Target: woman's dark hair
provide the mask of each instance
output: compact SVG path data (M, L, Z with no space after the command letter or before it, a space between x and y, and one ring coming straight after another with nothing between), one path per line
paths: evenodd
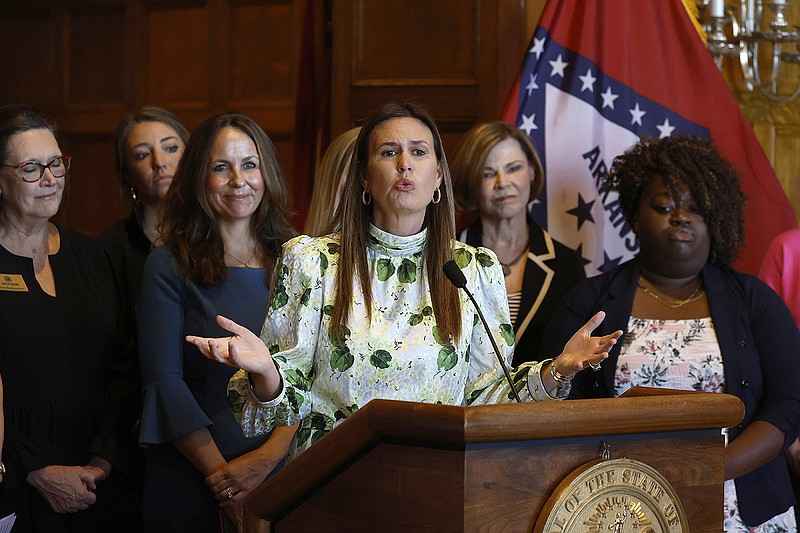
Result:
M55 135L56 131L54 124L47 119L42 113L30 106L15 104L0 106L0 163L4 164L8 163L6 159L8 155L8 144L11 137L19 133L31 130L40 129L46 129L50 131Z
M637 219L641 196L651 181L660 177L673 196L677 198L677 181L687 186L708 228L711 241L710 261L728 265L736 256L744 240L744 227L743 212L745 199L740 187L740 181L732 165L723 159L710 141L701 138L675 136L656 140L643 140L626 152L615 159L609 175L608 186L619 193L621 206L626 219L633 227Z
M442 178L440 187L441 199L438 204L429 204L423 225L427 228L427 242L424 254L432 305L438 329L446 336L458 339L461 332L460 303L456 288L447 280L443 272L443 264L452 257L452 244L455 238L454 203L452 184L441 137L432 117L420 106L410 103L390 103L385 105L363 125L356 141L355 153L351 162L339 205L334 216L334 227L339 228L341 243L340 257L336 280L336 293L330 325L331 333L335 335L347 322L352 302L354 279L358 280L364 297L365 307L370 319L372 296L367 261L367 240L372 208L362 204L363 183L367 180L371 133L376 127L389 120L397 118L412 118L418 120L430 130L433 139L434 151Z
M164 243L174 255L180 272L189 279L206 286L217 284L223 280L226 274L224 247L217 220L210 203L206 186L211 148L219 132L226 127L236 128L251 138L256 147L265 188L261 202L251 220L251 230L259 248L256 252L265 264L268 277L283 242L295 234L288 220L288 197L286 185L277 160L273 144L261 127L253 119L241 114L228 113L212 117L204 121L191 135L167 195L161 231Z
M174 130L185 145L189 138L189 132L173 113L165 109L154 106L145 106L127 115L117 126L114 133L115 141L115 166L123 191L127 192L132 186L128 164L127 151L128 138L133 127L138 124L150 122L157 122L165 124Z

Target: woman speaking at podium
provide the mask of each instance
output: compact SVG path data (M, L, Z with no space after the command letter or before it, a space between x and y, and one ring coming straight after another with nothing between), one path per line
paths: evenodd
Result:
M231 385L247 396L242 415L243 430L250 435L267 433L275 426L301 422L290 456L298 454L331 430L337 422L375 398L461 405L512 401L513 395L474 308L445 277L442 266L452 258L457 263L488 322L505 361L511 361L514 341L501 266L492 251L455 242L452 186L439 132L429 114L414 105L388 104L362 127L337 214L339 232L322 238L297 237L284 246L261 339L221 316L218 324L234 335L218 339L188 337L208 357L248 371L233 378ZM518 393L525 401L566 397L571 377L584 367L604 359L620 332L597 338L589 335L604 317L599 313L581 327L555 359L522 365L511 373Z

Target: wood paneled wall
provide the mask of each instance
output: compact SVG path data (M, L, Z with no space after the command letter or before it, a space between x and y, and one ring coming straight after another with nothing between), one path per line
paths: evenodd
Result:
M387 100L416 101L429 109L439 125L448 153L452 157L464 132L477 122L498 119L505 97L519 72L532 27L530 16L537 20L545 0L381 0L341 0L333 3L333 68L331 132L335 135L357 124Z
M255 118L275 141L284 172L291 177L293 168L295 101L299 48L306 2L298 0L10 0L0 3L0 46L4 51L4 83L0 84L0 102L31 103L55 117L61 131L63 150L74 158L62 219L68 226L91 233L99 233L124 213L125 206L113 167L113 128L126 113L148 103L173 110L190 129L210 115L229 110L241 111Z
M505 96L516 76L531 31L545 0L258 0L10 0L0 3L0 46L15 53L6 55L6 82L0 86L0 102L32 103L55 117L61 129L63 149L73 156L73 169L61 221L80 230L98 234L126 210L113 168L112 134L115 124L128 112L148 103L173 110L191 129L209 115L228 110L242 111L255 117L276 142L282 167L289 180L296 209L302 213L311 194L310 166L294 154L295 148L326 143L329 130L334 135L350 127L387 100L415 100L427 106L439 121L451 156L463 132L478 121L497 119ZM302 58L315 57L311 107L298 102L300 75L302 46L312 28L316 50ZM296 130L297 113L325 113L325 128ZM305 17L311 12L320 19L309 25Z
M63 223L80 230L98 234L127 209L113 170L112 131L124 114L148 103L173 110L190 129L211 114L234 109L252 115L274 139L297 211L302 214L310 199L314 153L332 136L352 127L387 100L415 100L429 108L440 125L451 158L464 132L476 122L497 119L506 95L517 74L529 39L547 0L7 0L0 3L0 44L6 52L4 81L0 86L0 102L28 102L55 116L61 129L63 149L74 156L69 188L62 215ZM776 107L740 91L738 96L794 206L800 214L800 102ZM314 115L313 126L296 128L308 115ZM313 61L313 77L299 75ZM800 20L800 6L793 6L792 20ZM800 81L800 66L789 73ZM298 158L296 149L310 148ZM307 24L310 13L317 19Z

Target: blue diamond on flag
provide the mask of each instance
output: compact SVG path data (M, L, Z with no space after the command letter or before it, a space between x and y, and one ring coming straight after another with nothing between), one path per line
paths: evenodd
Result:
M633 257L638 252L638 242L632 229L624 219L618 195L608 190L606 181L614 158L643 138L661 138L673 135L690 135L708 138L708 130L688 120L666 107L639 94L632 88L605 74L598 64L552 40L548 32L540 27L535 33L521 77L524 82L520 90L517 126L532 138L545 170L546 184L538 202L530 206L533 218L556 239L580 252L589 276L612 268Z

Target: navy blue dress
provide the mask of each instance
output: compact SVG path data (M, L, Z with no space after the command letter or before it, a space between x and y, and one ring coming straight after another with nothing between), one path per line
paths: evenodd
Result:
M138 342L143 381L143 405L140 443L147 446L144 491L143 513L146 531L170 531L219 532L218 506L205 483L204 476L171 444L177 439L202 428L207 428L225 459L230 460L260 446L268 437L247 438L243 435L228 398L227 383L236 370L204 358L195 347L185 342L185 335L217 337L230 335L216 325L215 316L221 314L259 334L265 318L268 301L268 290L264 269L228 268L226 280L215 286L205 287L191 282L178 273L174 257L164 247L154 249L146 262L141 283L141 296L137 310Z

